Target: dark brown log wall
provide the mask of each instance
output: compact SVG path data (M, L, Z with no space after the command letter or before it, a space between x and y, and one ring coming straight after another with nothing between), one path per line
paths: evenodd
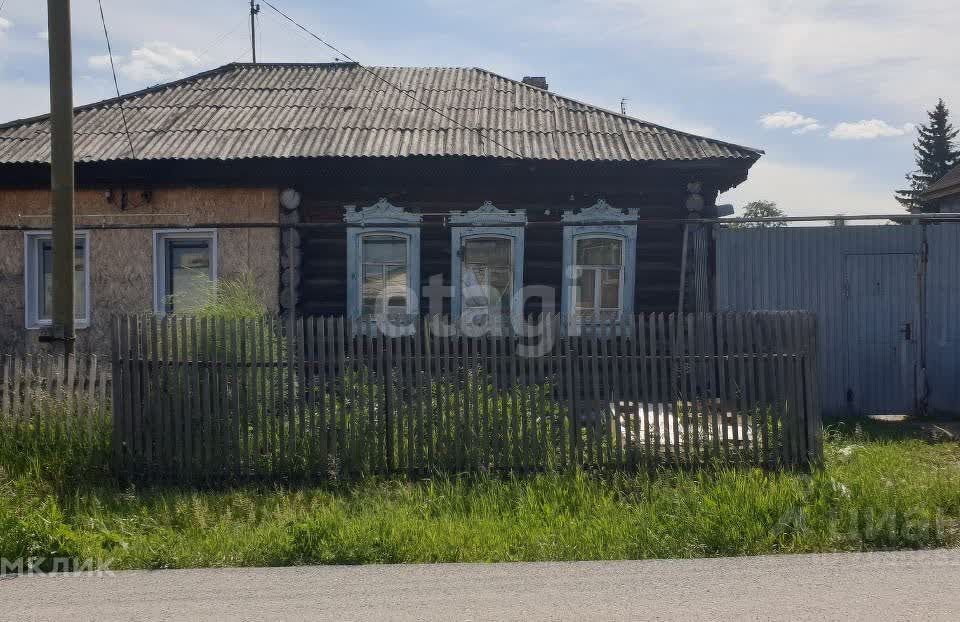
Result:
M310 315L340 315L346 313L347 270L346 259L346 227L302 230L302 262L300 312ZM667 311L676 309L680 282L682 229L678 224L642 224L638 226L636 281L634 306L636 312ZM530 221L525 231L524 285L548 285L556 292L555 309L559 311L562 279L563 228L555 225L544 226L537 223L559 221L561 210L588 207L594 202L584 198L572 205L560 203L546 208L543 203L518 202L506 200L493 202L501 209L526 209ZM396 197L390 201L406 209L426 214L421 232L421 286L428 285L431 276L441 275L445 286L451 282L451 232L449 226L443 226L443 217L430 214L447 213L453 210L469 211L480 206L485 198L468 201L414 201ZM366 206L375 202L377 197L351 197L338 200L322 199L305 193L301 211L304 222L343 222L344 205ZM640 206L624 197L606 199L616 207L640 207L642 217L683 218L682 197L675 197L675 208L664 204ZM541 309L540 300L527 300L524 313L538 313ZM443 312L449 312L450 300L445 299ZM426 298L421 301L421 309L428 309Z

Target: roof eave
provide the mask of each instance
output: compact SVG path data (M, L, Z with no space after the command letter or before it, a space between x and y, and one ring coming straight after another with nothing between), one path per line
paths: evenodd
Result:
M960 195L960 181L940 188L935 188L928 190L921 195L922 200L936 200L949 197L955 195Z

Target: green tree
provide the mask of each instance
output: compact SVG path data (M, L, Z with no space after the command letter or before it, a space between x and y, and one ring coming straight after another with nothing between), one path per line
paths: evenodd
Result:
M774 201L762 200L757 200L748 203L743 210L742 218L770 218L785 217L785 213L780 209ZM730 225L739 228L758 228L783 227L786 223L782 221L775 221L771 222L759 222L737 223Z
M910 187L896 192L896 199L910 212L930 212L932 207L921 200L922 193L934 182L943 176L960 161L960 151L954 148L954 140L958 133L949 121L949 111L941 98L933 110L928 111L929 123L918 128L918 137L914 147L916 155L915 161L918 168L905 176Z

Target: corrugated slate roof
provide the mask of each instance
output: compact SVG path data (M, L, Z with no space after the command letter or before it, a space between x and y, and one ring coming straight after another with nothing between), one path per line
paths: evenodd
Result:
M948 192L953 189L956 193L960 193L960 165L957 165L949 171L942 177L931 185L924 193L924 197L939 198L943 196L948 196L954 192Z
M594 107L478 68L425 68L363 67L350 63L328 64L233 64L170 83L75 109L75 159L81 163L132 158L120 116L121 103L138 160L339 157L465 156L577 161L756 160L762 151L681 132ZM0 125L0 164L49 162L49 119L47 115Z

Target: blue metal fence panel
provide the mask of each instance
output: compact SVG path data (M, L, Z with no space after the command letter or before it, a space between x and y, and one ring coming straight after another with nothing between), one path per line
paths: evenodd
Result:
M848 308L844 279L845 256L864 254L922 254L923 225L872 225L868 226L800 227L749 229L717 228L716 310L809 310L818 314L821 399L824 413L837 414L859 409L848 401L851 347L850 322L887 322L890 318L867 305L862 315L852 314ZM931 359L929 366L939 365L937 373L929 376L931 395L939 394L938 407L960 409L955 392L960 365L957 360L957 314L949 313L959 308L956 282L950 287L944 281L959 278L960 268L957 257L960 224L929 225L929 231L943 227L935 246L952 245L952 255L931 255L931 262L943 263L936 273L932 270L927 281L928 315L933 308L943 309L931 324L939 329L944 345L938 347L936 360ZM904 283L897 289L886 293L890 296L919 296L917 283ZM953 298L953 303L945 297L946 289Z
M951 224L928 225L927 238L929 251L927 277L927 329L926 334L927 382L929 389L929 402L932 409L960 413L960 224Z

